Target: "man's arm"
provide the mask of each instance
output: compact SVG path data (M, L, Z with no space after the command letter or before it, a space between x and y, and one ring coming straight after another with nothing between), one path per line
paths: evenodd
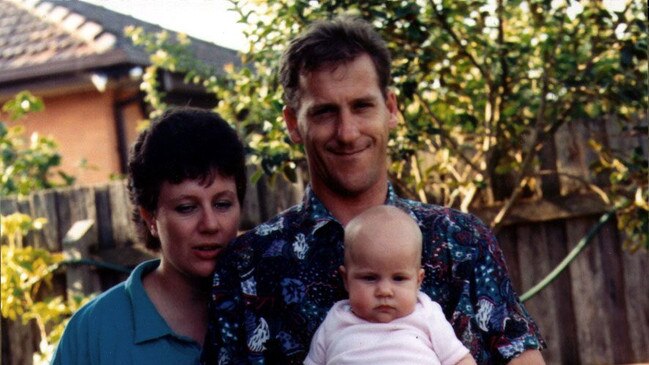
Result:
M544 365L545 362L539 350L526 350L520 355L512 359L508 364L511 365Z
M228 359L233 363L239 363L246 354L244 350L245 338L243 315L243 303L240 297L241 280L236 269L237 256L226 248L217 258L217 266L213 277L208 314L208 327L202 351L200 363L204 365L219 364L222 358Z
M499 345L490 349L493 357L499 352L508 359L510 364L545 364L539 350L545 346L544 342L535 323L516 294L507 270L505 258L492 231L474 216L476 229L480 238L476 241L476 245L480 250L477 260L474 265L474 275L481 280L476 280L476 289L479 299L477 305L479 312L475 318L485 332L494 337L486 338L484 343L499 343ZM527 350L512 359L513 350L522 346ZM480 315L486 315L486 319Z

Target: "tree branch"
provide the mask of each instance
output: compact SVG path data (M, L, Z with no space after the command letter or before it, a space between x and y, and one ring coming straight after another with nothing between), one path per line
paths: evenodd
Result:
M414 95L420 102L423 106L427 114L430 116L432 121L437 125L440 135L443 139L458 156L462 160L466 162L469 166L484 175L484 171L481 169L463 153L455 140L449 136L447 132L443 128L442 124L430 107L425 101L419 92L420 91L415 91Z
M528 151L524 153L524 158L521 164L520 172L515 180L517 184L504 205L491 223L491 227L495 235L499 232L505 217L510 211L522 192L525 185L527 184L529 171L531 170L532 163L537 152L543 144L542 140L545 135L543 132L543 126L545 118L545 112L547 104L548 84L548 76L547 64L545 61L542 82L542 88L541 101L536 118L536 124L533 133L534 137L529 145Z
M443 29L450 35L454 42L459 48L461 54L465 56L480 72L480 73L485 79L490 89L493 89L493 82L490 75L471 53L470 53L462 43L459 37L455 32L447 21L443 13L437 10L437 6L433 4L431 7L434 12L436 17L439 21Z

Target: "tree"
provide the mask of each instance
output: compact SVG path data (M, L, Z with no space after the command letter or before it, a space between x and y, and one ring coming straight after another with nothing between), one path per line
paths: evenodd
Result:
M0 237L2 241L1 250L2 272L1 299L2 317L28 325L32 320L36 325L40 339L39 348L33 357L35 364L49 364L51 357L67 323L73 313L92 298L78 295L70 296L66 302L63 295L52 296L42 290L51 287L54 272L61 266L64 258L62 253L52 253L44 249L22 245L22 239L31 231L41 229L43 225L47 223L44 218L33 219L25 214L16 213L6 216L0 216L2 228Z
M291 177L304 162L303 150L288 141L281 116L282 100L277 78L278 60L288 40L316 20L347 12L371 21L386 40L393 54L394 86L398 96L402 119L390 146L392 180L405 196L467 210L474 205L503 203L501 211L490 224L497 231L510 208L523 196L542 196L544 179L557 173L557 168L539 157L550 147L554 134L563 126L586 119L615 118L625 128L647 135L647 3L634 0L619 9L606 8L600 1L586 2L554 0L515 1L493 0L457 1L370 1L332 0L323 2L272 0L246 2L232 1L233 8L249 26L246 35L251 42L249 50L243 54L244 69L230 69L227 79L217 79L203 75L203 82L220 100L218 111L230 120L239 120L238 127L253 150L253 158L267 174L283 173ZM633 241L647 247L647 157L644 151L616 151L592 143L602 158L592 172L610 175L613 186L604 196L624 216L619 222L634 221ZM631 173L619 175L619 165Z
M46 222L45 218L34 218L18 212L7 216L0 216L1 228L0 232L1 248L1 299L2 317L14 321L20 321L24 326L35 322L40 338L39 350L34 354L34 362L38 364L47 364L68 320L76 310L90 299L82 296L70 296L66 302L62 295L52 296L42 289L51 287L53 275L63 262L63 255L59 253L52 253L44 249L23 245L22 240L30 231L41 229ZM0 122L0 152L2 156L1 164L0 195L6 196L11 194L26 195L35 191L54 187L60 184L52 181L52 170L60 165L60 158L55 141L50 138L32 134L28 144L23 135L24 131L22 126L7 127L4 122ZM2 109L13 120L17 120L29 113L44 109L43 101L25 90L4 104ZM65 185L70 185L75 180L64 172L58 172Z

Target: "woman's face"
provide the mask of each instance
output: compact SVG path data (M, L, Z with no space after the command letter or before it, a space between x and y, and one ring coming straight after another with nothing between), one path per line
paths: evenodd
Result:
M163 272L176 273L194 278L209 278L215 268L215 256L237 235L240 219L241 207L237 197L234 177L225 178L217 174L212 182L207 187L198 180L185 180L178 184L163 182L160 190L157 211L146 219L152 234L160 239L162 260L160 268Z

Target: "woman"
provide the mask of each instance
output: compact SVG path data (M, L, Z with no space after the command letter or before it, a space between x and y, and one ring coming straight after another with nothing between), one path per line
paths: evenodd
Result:
M191 108L180 108L169 111L152 123L151 127L140 135L131 152L128 169L130 198L135 208L134 217L148 248L159 253L159 259L148 261L137 266L126 281L102 294L75 313L67 326L54 356L52 364L189 364L198 363L207 324L207 304L216 255L236 236L246 185L244 149L234 130L215 113Z

